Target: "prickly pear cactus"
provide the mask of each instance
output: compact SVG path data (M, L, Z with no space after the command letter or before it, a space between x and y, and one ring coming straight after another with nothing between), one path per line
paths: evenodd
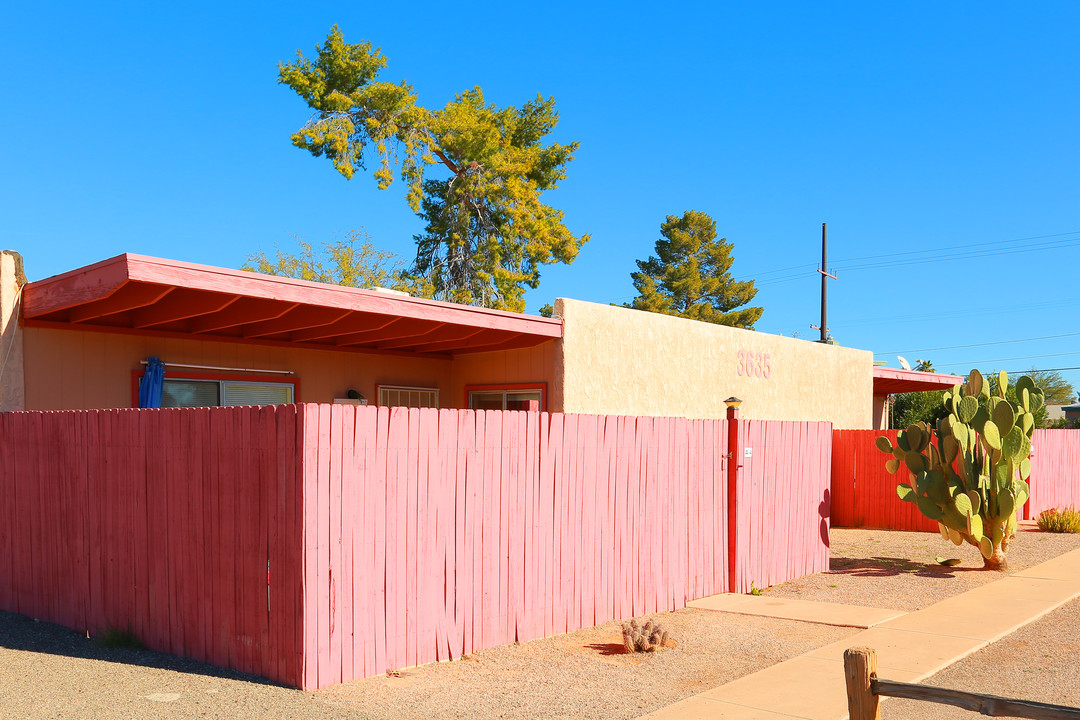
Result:
M627 624L623 624L623 632L624 644L628 652L653 652L667 644L669 637L668 632L650 620L646 622L644 626L639 627L636 621L632 620Z
M979 548L986 568L1005 569L1008 546L1016 531L1016 512L1029 498L1030 453L1035 411L1045 402L1045 395L1028 376L1021 377L1014 386L1015 401L1007 399L1008 379L1006 372L999 373L996 394L991 394L990 385L977 370L972 370L964 384L942 393L942 401L949 414L933 428L925 423L919 423L899 432L896 447L885 435L877 438L877 448L893 456L885 464L890 473L898 472L902 464L908 471L908 482L898 485L897 492L901 500L916 504L923 515L938 522L942 536L958 545L967 542Z

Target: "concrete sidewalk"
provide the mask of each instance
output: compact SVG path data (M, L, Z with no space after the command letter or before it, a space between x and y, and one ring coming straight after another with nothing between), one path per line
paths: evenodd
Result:
M867 646L877 650L879 677L908 683L920 681L1080 596L1080 549L1041 564L911 613L858 608L859 614L849 606L761 597L740 602L735 599L751 596L717 596L692 603L695 607L745 613L778 617L869 628L863 632L646 715L649 720L703 720L708 719L775 720L802 718L810 720L842 720L848 716L842 654L848 647Z

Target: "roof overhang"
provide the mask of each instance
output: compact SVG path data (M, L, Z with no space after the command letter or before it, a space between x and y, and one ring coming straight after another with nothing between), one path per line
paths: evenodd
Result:
M125 254L82 268L25 285L21 312L25 325L187 337L350 351L402 353L443 356L531 347L563 336L562 320L429 300L388 292L351 288L129 254Z
M960 376L908 370L904 370L881 367L873 367L873 392L875 396L903 393L946 389L965 382Z

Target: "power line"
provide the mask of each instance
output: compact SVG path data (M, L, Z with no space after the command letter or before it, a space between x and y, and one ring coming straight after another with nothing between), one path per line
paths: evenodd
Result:
M1070 232L968 244L850 258L834 261L839 270L852 271L923 264L1036 252L1067 247L1080 241L1080 237L1067 237L1080 234L1080 230ZM784 268L740 275L736 280L742 282L758 279L768 275L806 268L817 267L811 264L803 264ZM817 271L805 271L779 278L772 278L756 283L760 287L815 276ZM1004 247L990 250L986 248L1016 243L1030 243L1019 247ZM1050 238L1066 238L1031 244L1031 240L1041 240ZM950 251L977 248L967 252L956 254ZM880 261L851 265L845 263L858 263L865 260Z
M894 258L900 256L933 253L966 248L984 248L989 246L1061 237L1072 235L1080 235L1080 230L1069 232L1010 239L1011 240L994 241L920 250L902 252L842 259L835 262L850 262L886 258Z
M1080 332L1030 338L963 345L937 347L933 348L912 349L873 353L876 355L887 355L960 349L1026 342L1071 337L1080 336Z
M1052 307L1068 306L1080 304L1080 299L1039 303L1032 303L1024 305L1010 305L974 310L959 311L947 313L937 313L932 318L936 320L983 316L993 314L1009 314ZM928 319L924 316L914 316L907 314L899 316L865 318L841 324L841 329L868 325L925 323Z
M1073 356L1080 355L1080 352L1072 351L1073 352L1057 353L1040 355L1005 358L975 361L969 361L946 363L934 363L943 367L949 367L962 365L967 366L974 366L998 362L1004 362L1043 358Z

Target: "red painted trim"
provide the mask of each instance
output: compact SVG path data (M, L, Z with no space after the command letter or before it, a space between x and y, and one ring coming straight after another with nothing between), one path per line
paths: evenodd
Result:
M541 403L540 412L547 412L547 382L536 382L530 383L491 384L475 385L466 385L464 389L464 408L468 409L470 406L469 396L471 392L478 391L528 390L540 390L541 394Z
M166 379L210 380L219 381L268 382L283 384L292 384L294 389L294 403L302 402L300 394L300 379L292 376L234 373L209 373L170 371L166 363ZM139 387L141 379L145 373L145 368L131 370L132 384L132 408L139 408Z
M354 288L343 287L241 271L129 254L124 255L27 285L24 297L24 317L32 318L104 298L128 281L160 284L217 293L232 294L383 315L388 315L528 334L540 337L558 338L563 336L562 320L555 318L547 318Z
M911 371L882 367L873 367L873 395L882 395L900 393L925 391L939 389L946 389L963 383L964 379L959 376L917 371Z

